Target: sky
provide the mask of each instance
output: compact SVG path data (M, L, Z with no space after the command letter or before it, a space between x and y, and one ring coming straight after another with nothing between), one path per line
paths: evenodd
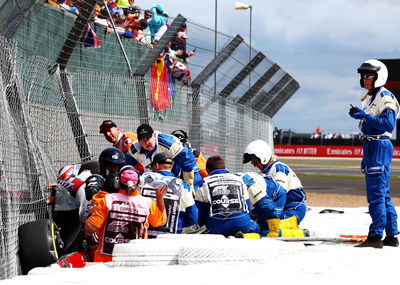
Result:
M305 246L303 242L290 242L278 241L267 238L257 240L243 239L226 239L221 236L205 235L172 235L172 237L159 240L136 240L129 244L118 245L120 262L127 267L113 267L111 263L105 264L88 263L86 268L58 268L54 264L52 267L32 269L27 276L19 276L0 282L2 284L48 284L50 279L52 285L63 284L92 284L96 285L122 283L176 285L181 284L200 285L279 284L335 285L342 284L398 284L398 260L400 248L385 247L381 249L367 248L354 248L355 243L342 243L308 242L309 246ZM367 207L353 208L333 208L344 212L342 214L332 213L319 214L323 207L311 207L300 226L310 231L313 236L324 238L338 238L341 234L354 235L362 235L367 233L370 220ZM187 265L160 265L169 257L171 261L176 258ZM155 266L139 266L139 263L159 264ZM241 263L233 260L245 260L253 262ZM213 259L221 262L210 263Z
M300 83L300 88L273 118L273 125L285 130L290 129L296 132L312 133L318 125L325 132L357 132L357 121L348 117L349 104L360 105L360 98L365 94L365 90L360 87L357 69L365 60L376 58L387 59L400 58L400 2L395 0L303 0L244 0L240 2L252 5L252 46L277 63ZM180 13L188 19L211 28L214 28L215 8L215 1L217 1L218 8L217 19L218 31L232 35L239 34L249 43L249 10L234 10L235 1L229 0L162 0L162 4L172 17ZM156 3L143 0L136 0L137 5L146 8Z

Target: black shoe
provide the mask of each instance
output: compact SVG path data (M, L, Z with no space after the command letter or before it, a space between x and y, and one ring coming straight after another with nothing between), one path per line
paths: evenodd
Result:
M371 236L373 237L368 237L367 240L366 240L360 244L359 244L354 247L366 247L379 248L383 248L383 243L380 237L378 236Z
M397 247L399 246L399 242L397 237L393 236L386 236L384 240L382 241L384 246L388 246Z

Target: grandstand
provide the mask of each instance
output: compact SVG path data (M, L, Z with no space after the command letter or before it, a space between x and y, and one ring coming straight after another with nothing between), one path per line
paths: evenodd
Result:
M192 145L203 152L206 157L218 153L226 159L227 167L236 171L244 171L241 161L242 152L247 143L255 139L262 139L272 144L272 126L271 119L299 88L298 82L273 61L259 51L252 50L252 60L248 62L249 46L240 35L231 36L218 32L218 56L214 55L214 31L180 15L175 18L169 18L169 27L153 48L132 39L121 37L116 32L106 33L104 28L95 24L92 17L97 0L80 1L79 16L41 1L27 0L0 0L0 109L0 126L2 133L0 140L0 280L18 275L18 227L27 222L48 217L48 209L44 201L48 195L47 185L55 180L58 169L67 164L96 159L100 152L110 144L99 133L98 127L104 119L113 119L123 131L135 131L139 123L150 123L154 129L169 133L176 129L187 130ZM190 82L173 82L163 81L154 76L154 63L166 46L175 36L180 26L186 22L190 32L187 49L197 49L196 55L191 57L188 66L191 78ZM99 39L99 46L90 48L85 42L88 23ZM167 90L167 109L159 108L155 89Z

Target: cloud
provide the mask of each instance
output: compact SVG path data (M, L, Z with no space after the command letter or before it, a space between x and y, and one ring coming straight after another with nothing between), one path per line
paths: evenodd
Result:
M264 28L258 30L276 43L275 47L282 48L282 45L292 50L305 48L315 51L321 50L328 51L353 51L368 49L377 52L384 52L398 50L400 42L394 35L398 35L398 28L400 24L400 4L396 1L372 1L358 0L348 1L344 0L330 1L319 1L315 0L301 1L284 0L271 3L267 2L262 6L265 10L265 16L259 26Z

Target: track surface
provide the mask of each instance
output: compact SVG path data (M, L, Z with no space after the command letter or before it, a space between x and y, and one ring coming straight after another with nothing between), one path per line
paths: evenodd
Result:
M347 194L365 196L365 181L363 176L360 171L360 165L361 159L346 159L324 158L304 158L280 157L281 161L287 164L299 175L303 174L320 175L350 175L355 177L353 178L335 178L313 177L302 176L300 179L306 192L341 194ZM400 180L395 180L391 179L391 196L399 198L400 196ZM400 177L400 160L394 160L392 163L391 176L394 177Z

